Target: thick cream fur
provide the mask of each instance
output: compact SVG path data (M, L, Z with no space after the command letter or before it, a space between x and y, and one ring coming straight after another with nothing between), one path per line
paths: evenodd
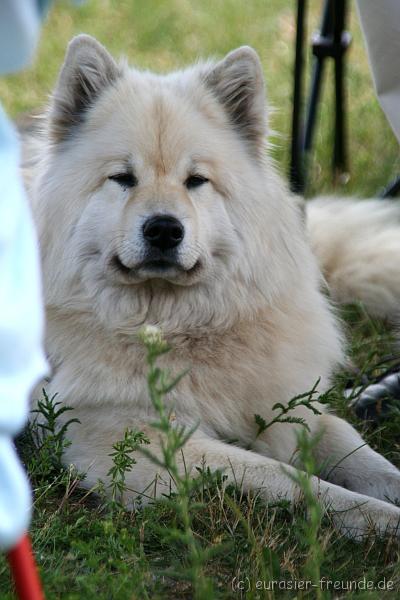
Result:
M301 212L264 152L263 142L266 114L261 67L255 51L245 48L230 54L224 62L199 64L184 71L161 76L114 65L106 50L86 35L73 40L54 95L30 188L33 209L40 237L47 316L46 348L54 372L47 390L71 407L81 422L68 430L72 442L64 458L86 473L85 486L107 479L112 444L121 437L128 426L146 431L156 452L160 440L150 426L154 415L147 391L144 352L136 334L145 323L160 326L173 349L161 363L176 373L189 367L190 371L169 397L179 423L200 425L184 450L187 469L200 464L204 456L209 467L226 469L229 480L241 481L245 490L258 490L267 501L283 497L296 501L300 493L281 466L296 462L296 427L288 424L275 425L256 440L255 413L268 420L273 416L272 405L311 389L318 379L321 392L329 387L332 373L344 361L343 338L337 318L321 288L325 285L308 240ZM372 524L380 531L397 526L400 510L385 500L399 497L400 474L395 467L368 447L350 425L330 414L316 416L303 407L294 413L306 419L312 432L325 431L316 452L319 462L328 464L329 481L314 479L312 483L324 506L343 511L337 518L346 530L362 536ZM117 252L128 265L136 265L142 253L141 228L144 218L155 213L171 213L184 223L186 231L179 258L187 271L199 260L202 267L192 275L180 273L169 279L135 276L128 280L114 270L111 259ZM169 477L140 455L136 466L127 476L133 499L138 492L150 497L170 487ZM95 96L81 123L66 132L71 89L78 65L84 65L87 88ZM324 205L320 202L311 212L310 233L330 280L329 244L337 229L323 220ZM125 167L127 161L134 166L139 186L126 190L107 178ZM194 168L211 181L195 190L187 190L182 183ZM231 92L246 79L245 97L233 102ZM107 78L95 71L107 67Z
M377 199L363 200L354 200L330 197L317 199L307 204L307 223L312 247L317 256L323 272L329 283L332 296L336 301L343 303L347 302L362 301L370 313L383 317L389 317L396 320L400 312L400 207L398 201Z

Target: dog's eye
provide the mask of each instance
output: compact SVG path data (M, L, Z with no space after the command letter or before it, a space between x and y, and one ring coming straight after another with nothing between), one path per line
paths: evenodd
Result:
M114 181L124 188L130 188L135 187L138 183L138 181L136 177L133 173L127 172L125 173L119 173L108 177L108 179Z
M191 189L199 187L205 183L209 181L207 178L200 175L192 175L187 178L185 182L185 186L189 189Z

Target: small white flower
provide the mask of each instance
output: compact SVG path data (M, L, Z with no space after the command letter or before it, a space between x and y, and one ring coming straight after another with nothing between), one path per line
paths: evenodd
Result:
M165 342L161 329L155 326L151 325L145 325L140 331L139 335L142 341L147 345L155 345L160 346L164 344Z

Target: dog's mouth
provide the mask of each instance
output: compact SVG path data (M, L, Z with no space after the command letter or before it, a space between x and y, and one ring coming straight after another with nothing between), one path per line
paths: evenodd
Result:
M193 278L203 268L200 258L190 268L186 268L177 261L163 258L143 261L133 267L126 265L118 254L112 258L112 265L117 272L123 275L127 283L137 280L164 279L172 282L176 280L189 279Z

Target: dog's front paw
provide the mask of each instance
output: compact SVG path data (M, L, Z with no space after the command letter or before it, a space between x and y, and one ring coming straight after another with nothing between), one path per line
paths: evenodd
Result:
M385 537L387 536L394 537L400 540L400 508L389 503L373 499L361 503L346 511L335 511L331 513L332 519L335 526L339 531L347 537L360 541L371 536Z

